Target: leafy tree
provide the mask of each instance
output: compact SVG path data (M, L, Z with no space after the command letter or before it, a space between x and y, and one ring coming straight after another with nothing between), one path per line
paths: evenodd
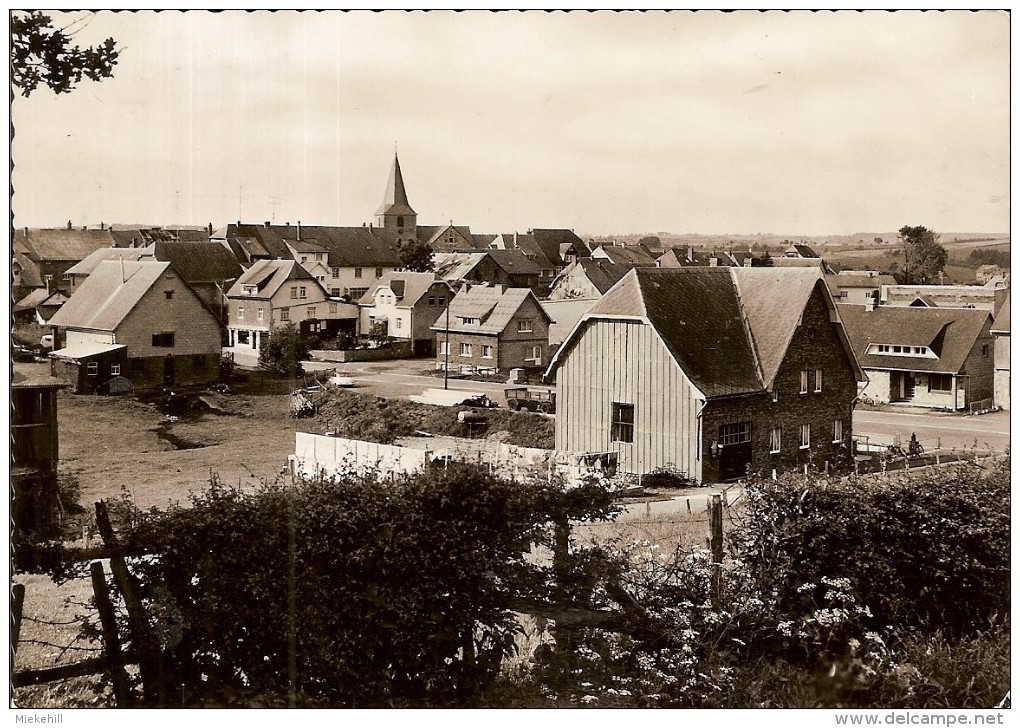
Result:
M404 246L400 252L403 266L407 271L423 272L434 271L434 264L433 260L434 252L431 246L426 243L417 242L413 242Z
M108 38L100 45L83 49L71 44L71 35L65 34L65 29L53 29L50 16L35 11L12 13L10 24L11 34L11 82L27 98L42 82L57 94L68 93L85 77L95 81L111 77L119 55L114 39Z
M662 248L662 240L657 236L645 236L640 239L637 244L653 250L658 250Z
M298 377L304 372L300 363L310 357L311 341L300 333L299 329L289 322L285 327L279 328L272 331L268 339L263 342L259 357L259 367L284 376Z
M900 273L896 278L900 284L925 284L934 282L947 263L948 255L944 247L939 244L939 234L922 226L904 226L899 231L899 239L903 246L904 264Z

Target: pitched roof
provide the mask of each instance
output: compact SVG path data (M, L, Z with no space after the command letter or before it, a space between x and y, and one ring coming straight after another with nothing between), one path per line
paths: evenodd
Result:
M601 251L606 254L613 263L620 264L626 264L632 266L650 266L654 265L655 259L647 253L646 249L636 246L601 246Z
M36 263L27 257L24 253L15 251L13 256L15 260L21 268L21 285L28 287L40 287L44 285L43 280L39 273Z
M383 202L376 214L380 215L387 214L412 215L416 214L409 204L397 155L395 154Z
M433 255L433 267L437 275L443 279L452 281L464 279L486 256L486 252L440 252Z
M288 245L314 246L314 252L326 252L329 265L335 267L400 267L402 263L399 251L384 229L361 226L344 227L330 226L260 225L230 224L227 230L227 241L250 252L247 257L268 257L280 259L291 259L292 255Z
M102 261L48 323L53 326L92 329L103 331L114 331L148 291L172 265L168 263L155 261Z
M819 258L816 252L808 246L804 244L793 244L787 249L786 254L793 255L803 258Z
M37 261L47 260L70 261L80 261L99 248L116 246L116 242L111 232L106 230L50 229L30 228L26 231L22 229L15 230L15 249L27 254L30 259Z
M477 285L461 291L451 301L449 309L451 319L449 330L471 333L488 334L500 334L507 326L513 317L528 298L533 298L541 315L548 319L548 315L541 307L530 288L503 288L499 286ZM440 316L432 330L446 331L445 314ZM459 321L465 317L479 319L479 324L465 325Z
M634 266L630 265L613 263L604 259L583 258L576 261L574 265L582 269L585 276L601 295L605 293L631 270ZM563 271L565 276L567 271Z
M829 306L833 304L816 270L774 270L766 268L711 267L660 268L636 267L625 275L581 320L635 316L646 321L656 330L673 357L698 389L708 397L746 394L764 391L770 388L792 338L801 314L815 290L821 290ZM581 327L580 323L554 358L549 370L554 369ZM851 362L855 361L848 341L843 341Z
M895 278L889 274L883 274L874 276L861 273L855 274L851 272L842 272L838 274L826 274L825 278L830 287L837 290L847 288L879 288L883 285L895 285Z
M377 282L358 302L363 305L374 303L376 292L383 287L389 287L397 298L399 307L413 308L435 283L442 283L447 289L452 291L447 283L432 272L420 272L398 271L389 273Z
M222 245L208 241L191 241L175 240L155 242L151 248L157 260L171 263L184 280L191 283L215 281L221 283L239 278L243 270L234 256Z
M1008 294L996 314L994 322L991 330L996 333L1010 333L1010 295Z
M552 319L549 329L549 344L559 344L563 342L583 315L589 311L596 304L598 299L565 299L553 301L540 301L541 306Z
M121 247L107 247L98 249L77 263L67 270L67 274L86 276L90 275L101 262L122 260L129 261L136 261L144 259L155 260L153 248Z
M289 281L307 281L317 286L319 282L298 263L292 260L274 260L258 260L246 271L239 278L227 292L227 297L250 297L245 292L245 287L256 286L258 298L270 298L285 284Z
M541 271L534 261L530 260L521 250L505 250L493 249L483 253L490 258L501 268L510 275L527 275L538 276Z
M977 339L990 316L989 311L977 309L915 308L899 306L880 306L869 312L863 306L840 304L838 309L860 363L864 368L953 373L960 373ZM881 344L911 346L927 346L938 359L867 353L871 344Z
M508 249L519 249L542 270L554 269L558 264L558 244L554 254L550 257L548 251L540 245L533 234L519 234L515 233L511 235L503 235L504 247Z
M44 288L36 288L20 300L16 302L12 309L13 312L20 312L34 309L48 299L51 294Z
M547 258L555 267L564 264L561 252L561 244L576 245L585 248L584 242L570 229L552 229L534 228L530 233Z

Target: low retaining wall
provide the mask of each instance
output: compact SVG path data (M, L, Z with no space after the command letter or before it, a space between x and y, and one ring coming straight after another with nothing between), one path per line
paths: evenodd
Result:
M394 359L413 358L413 347L410 341L393 342L392 346L372 349L336 350L314 350L310 352L312 359L316 360L342 363L355 362L368 362Z

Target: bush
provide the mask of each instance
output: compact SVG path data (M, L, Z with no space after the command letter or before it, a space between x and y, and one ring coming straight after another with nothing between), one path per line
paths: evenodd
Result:
M519 627L506 604L512 596L544 594L549 590L550 571L525 559L534 543L548 543L547 520L604 516L610 511L610 496L597 488L565 493L555 485L512 483L493 478L480 469L452 465L447 469L380 484L370 477L349 477L333 482L300 483L290 487L268 484L252 495L213 482L211 489L194 497L190 507L136 515L124 536L127 547L151 554L132 565L150 599L148 605L175 683L167 691L188 705L251 702L274 705L286 702L289 655L296 656L298 703L310 706L456 705L470 703L473 695L494 679ZM293 648L288 643L288 624L295 629Z
M261 368L279 375L293 378L301 376L303 372L301 362L310 358L310 353L313 343L309 337L302 335L297 327L293 323L289 323L284 327L274 329L267 339L263 340L259 355L259 364Z
M873 611L873 625L930 626L957 632L988 627L990 615L1009 613L1010 529L1008 509L1010 494L1009 459L986 471L967 464L876 479L810 482L794 477L777 482L758 480L745 486L746 516L734 541L734 549L757 570L761 581L780 586L780 593L788 595L800 584L817 583L822 575L848 578L857 597Z

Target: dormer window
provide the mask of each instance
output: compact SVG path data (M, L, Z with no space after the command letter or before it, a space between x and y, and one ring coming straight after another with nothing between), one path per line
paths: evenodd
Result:
M473 317L462 317L462 321L464 325L477 325L480 319Z

